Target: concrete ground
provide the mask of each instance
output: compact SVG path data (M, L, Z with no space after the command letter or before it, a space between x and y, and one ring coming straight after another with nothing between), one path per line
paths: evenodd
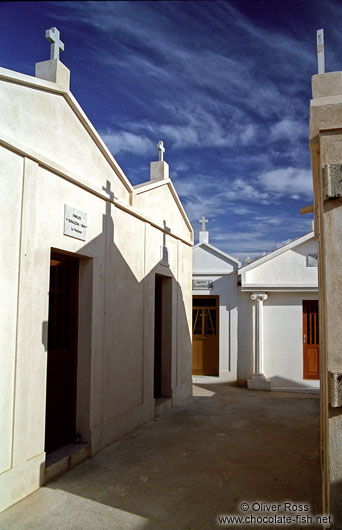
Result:
M244 514L238 509L243 500L251 506L254 501L280 504L285 501L310 505L311 514L321 514L320 491L319 439L319 399L316 395L250 391L230 385L194 385L194 397L131 433L7 510L0 515L0 529L69 530L127 530L211 530L217 528L216 519L217 514ZM243 524L236 528L270 528L274 526ZM261 515L257 510L246 514ZM221 528L234 528L227 523ZM312 528L300 524L297 528Z

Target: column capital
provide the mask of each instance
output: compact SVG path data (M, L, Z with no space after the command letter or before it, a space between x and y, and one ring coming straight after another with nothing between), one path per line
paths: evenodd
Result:
M266 293L252 293L250 297L251 300L254 301L260 301L264 302L265 301L268 299L268 294Z

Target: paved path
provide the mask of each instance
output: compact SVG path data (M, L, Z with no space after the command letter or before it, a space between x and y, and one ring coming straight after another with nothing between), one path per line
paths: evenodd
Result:
M258 501L278 504L287 501L310 504L312 513L320 513L319 424L319 400L316 396L252 391L224 385L195 385L194 397L133 432L1 514L0 529L59 530L211 530L217 528L216 519L217 514L239 514L239 503ZM234 528L270 528L265 525L257 526L244 524ZM233 528L230 524L221 528Z

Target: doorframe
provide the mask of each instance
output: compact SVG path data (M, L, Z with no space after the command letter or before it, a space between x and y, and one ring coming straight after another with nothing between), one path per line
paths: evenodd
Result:
M303 367L303 381L320 381L320 341L318 340L318 376L305 376L305 372L306 368L305 364L304 347L304 332L306 331L304 328L304 314L305 316L304 308L304 304L317 303L317 320L318 332L318 336L320 335L320 331L319 327L320 325L319 299L303 299L302 302L302 345Z
M173 325L173 280L172 276L163 275L159 273L155 273L154 278L154 290L156 286L156 279L161 278L161 304L162 308L161 323L161 351L160 384L161 388L160 391L161 395L156 398L155 396L154 381L154 374L153 377L153 395L154 399L172 398L172 347ZM156 306L154 306L154 326L155 326L155 312ZM155 349L154 352L154 361L153 365L155 371ZM155 340L155 327L154 328L154 342Z
M220 373L220 303L219 305L220 296L218 295L205 295L195 294L197 295L192 295L192 300L195 299L205 298L208 299L216 299L216 303L215 307L217 312L216 333L218 349L218 363L217 376L212 376L214 377L218 377ZM191 331L192 341L193 343L193 321L192 323L192 327ZM192 304L192 310L194 309L193 302ZM196 374L191 374L194 375Z
M72 312L70 316L74 323L74 329L71 328L72 334L70 346L72 353L72 393L71 391L72 417L70 419L73 425L72 430L77 431L77 390L78 358L79 317L79 279L80 261L78 256L62 252L57 249L51 249L50 254L49 267L51 272L51 264L52 260L73 263L74 269L72 269L74 277L71 283L72 289L69 300ZM47 385L45 393L45 413L47 418L48 393L49 353L49 337L47 337L47 356L46 377ZM44 439L44 449L46 452L46 444L47 424L45 418ZM48 294L50 293L51 285L51 274L49 276ZM49 313L47 326L49 329L50 321L50 315ZM63 391L62 381L59 381L61 387L61 391ZM55 316L55 322L58 323L58 316ZM52 452L61 448L59 447L48 452Z
M64 260L69 258L78 260L78 269L77 286L78 290L77 333L76 341L77 355L76 380L75 418L76 426L76 433L80 433L82 442L86 442L91 444L91 426L90 421L91 399L91 369L92 347L93 313L93 299L94 261L93 257L67 251L54 247L50 247L49 266L52 254L60 255ZM49 274L48 291L50 287L50 276ZM45 392L45 407L46 405L46 390ZM44 428L44 438L45 436L45 426Z

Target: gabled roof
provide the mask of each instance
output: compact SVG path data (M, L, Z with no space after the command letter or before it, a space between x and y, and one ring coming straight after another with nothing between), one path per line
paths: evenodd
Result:
M232 261L238 265L240 265L240 261L226 253L225 253L212 245L211 245L208 243L202 242L204 243L200 243L196 244L193 248L193 250L194 252L196 248L201 247L206 247L210 250L213 251L223 257Z
M54 82L48 81L38 78L0 67L0 79L9 82L28 87L34 89L52 93L62 96L93 141L129 193L132 193L133 187L121 168L84 112L70 90L66 90Z
M163 179L145 182L134 186L135 195L139 195L143 193L148 192L162 186L167 185L184 220L191 234L193 234L193 229L191 224L184 209L174 186L170 178L166 178L168 179Z
M249 264L239 268L238 273L244 273L259 266L260 265L282 254L287 251L292 249L309 240L314 237L314 232L312 231L298 238L259 258Z

